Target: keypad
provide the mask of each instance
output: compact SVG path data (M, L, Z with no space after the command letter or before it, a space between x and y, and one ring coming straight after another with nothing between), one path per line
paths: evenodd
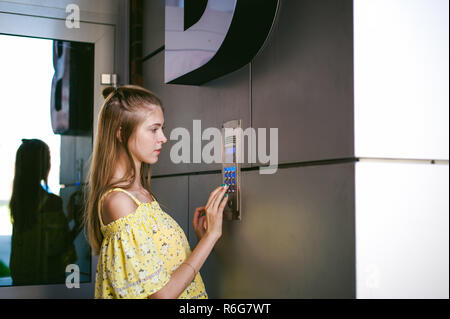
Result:
M230 193L234 193L236 190L236 167L234 166L230 167L225 167L224 170L224 183L228 185L229 186L227 192Z

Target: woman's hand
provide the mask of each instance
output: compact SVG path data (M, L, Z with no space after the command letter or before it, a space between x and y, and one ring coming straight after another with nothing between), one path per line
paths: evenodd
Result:
M222 234L222 229L223 211L227 201L229 197L224 196L228 188L228 184L224 186L220 186L210 193L210 195L206 205L201 207L198 207L195 212L193 222L193 226L198 239L200 239L207 234L211 236L216 239L220 238Z
M225 194L228 188L228 185L217 187L211 194L205 206L206 214L206 234L212 235L214 238L218 239L222 236L222 231L223 211L226 204L228 198Z

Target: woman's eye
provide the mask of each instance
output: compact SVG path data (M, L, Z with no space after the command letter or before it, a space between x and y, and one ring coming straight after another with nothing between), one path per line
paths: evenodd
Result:
M153 128L150 130L154 133L156 133L157 132L159 128ZM162 125L161 130L164 130L165 128L165 126L163 126Z

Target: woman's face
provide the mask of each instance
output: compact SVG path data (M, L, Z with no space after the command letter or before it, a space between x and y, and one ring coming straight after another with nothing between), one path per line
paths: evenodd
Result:
M163 144L167 142L167 140L163 132L164 116L161 108L158 105L152 112L148 112L144 121L138 126L130 137L128 144L128 148L134 159L149 164L157 163L159 154Z

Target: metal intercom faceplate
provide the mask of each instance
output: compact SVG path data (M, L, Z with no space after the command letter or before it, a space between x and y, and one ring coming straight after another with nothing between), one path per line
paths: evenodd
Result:
M228 185L229 187L227 191L229 198L223 213L224 219L229 220L241 220L241 182L239 158L241 142L242 123L241 120L233 120L227 122L222 125L222 173L223 183Z

